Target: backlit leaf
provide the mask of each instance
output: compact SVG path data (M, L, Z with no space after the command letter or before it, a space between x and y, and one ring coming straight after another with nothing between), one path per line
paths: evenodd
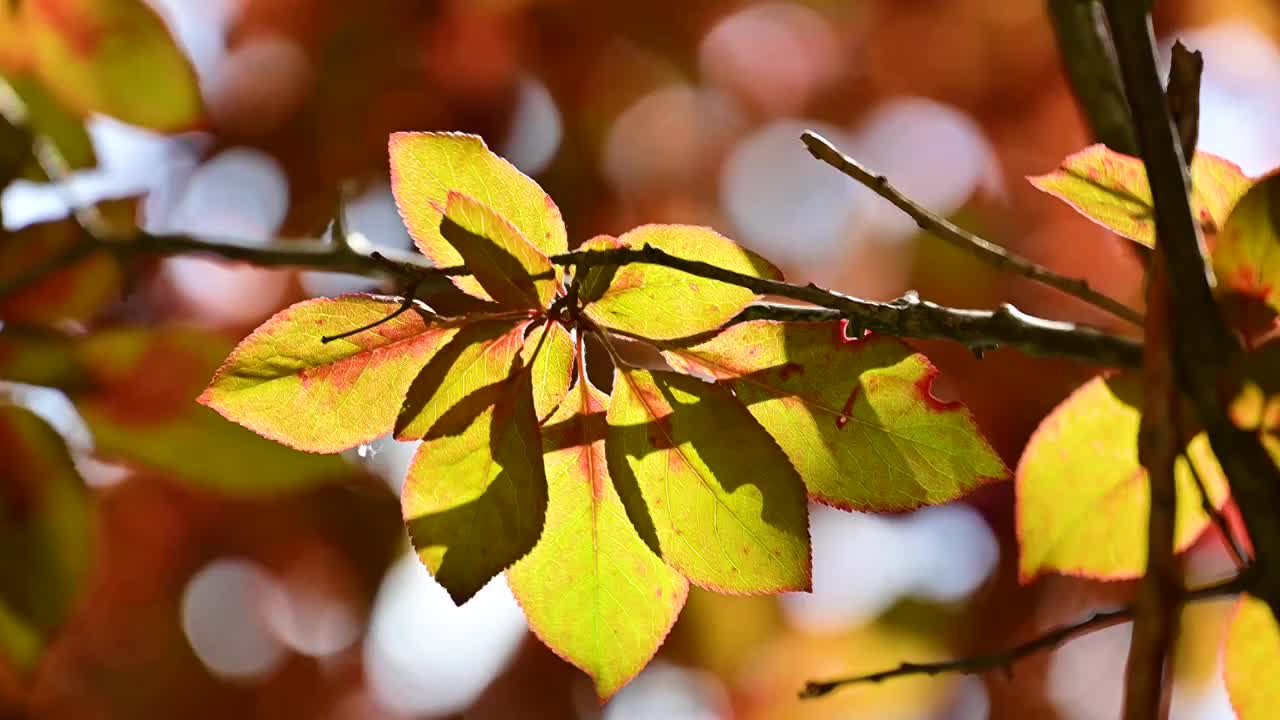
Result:
M608 412L607 465L627 512L640 535L660 557L695 584L724 593L751 594L810 589L810 560L807 509L803 484L785 454L727 389L676 373L618 369Z
M232 495L251 497L277 495L349 477L352 471L342 457L305 454L264 438L194 402L230 349L230 344L218 335L191 329L167 328L158 330L122 329L93 334L77 343L74 351L83 368L81 384L71 389L73 400L91 430L97 453L114 461L154 469L199 487ZM295 425L306 425L305 413L295 407Z
M845 339L840 323L787 323L755 321L733 325L709 340L686 348L670 347L663 353L675 369L705 374L727 383L756 419L774 437L800 473L813 499L839 507L881 511L908 509L950 501L987 481L1008 476L1003 462L983 438L970 412L961 404L938 401L930 392L937 372L926 358L892 337L877 335L855 340Z
M556 282L551 264L546 255L532 245L521 232L494 211L468 195L450 191L441 225L441 234L459 253L477 281L495 301L509 306L539 309L548 307L556 291ZM535 276L546 276L535 283Z
M45 644L79 598L79 593L90 568L94 533L91 498L72 461L62 438L40 418L24 409L0 404L0 507L0 660L24 672L32 670Z
M454 191L473 197L509 223L547 257L567 251L566 231L559 210L551 199L537 184L504 159L490 152L481 137L457 133L402 133L391 134L389 145L392 189L401 215L418 248L438 267L462 265L464 257L440 234L442 211L446 204L449 192ZM490 299L489 295L473 277L453 278L459 288L479 298Z
M610 279L606 289L591 287L600 281L592 279L583 298L591 300L584 310L592 320L606 327L656 340L665 340L691 336L720 327L759 297L750 290L657 265L634 263L611 270L597 271ZM644 225L616 238L599 237L584 249L597 249L607 246L638 248L650 245L682 259L706 262L723 269L763 278L781 279L781 273L766 261L709 228L678 225Z
M460 329L451 341L424 366L405 391L400 391L399 396L403 398L395 424L395 437L402 440L414 440L424 438L439 419L451 408L478 391L505 381L513 370L513 364L520 350L529 319L516 320L492 320L473 323Z
M527 366L536 349L538 353L531 367L535 410L540 421L546 419L559 405L568 391L572 377L574 354L574 342L565 327L557 322L537 326L527 337L521 352L521 364ZM540 340L544 332L548 333L545 341Z
M1142 391L1139 379L1128 376L1109 378L1095 377L1072 394L1044 419L1028 442L1016 472L1016 505L1021 577L1026 581L1045 571L1109 579L1133 578L1145 573L1147 558L1147 520L1150 508L1150 490L1146 474L1139 464L1137 443ZM1183 550L1193 543L1208 523L1192 473L1181 458L1174 469L1177 486L1176 549ZM1216 506L1220 507L1227 497L1226 481L1208 445L1207 437L1201 432L1186 447Z
M402 510L408 532L420 558L457 604L463 604L495 575L526 554L535 546L542 531L547 504L547 486L542 460L542 445L533 404L529 372L517 372L512 377L472 394L448 411L421 445L412 462L402 491Z
M1151 247L1155 241L1153 203L1144 165L1140 159L1118 153L1098 144L1067 157L1056 171L1027 179L1039 189L1063 200L1087 217L1121 235ZM1223 226L1232 208L1254 182L1231 162L1208 153L1197 152L1191 166L1193 210L1204 228L1209 231L1216 231Z
M15 74L27 70L31 62L31 51L30 42L22 22L19 6L12 2L0 2L0 70L7 71L7 74Z
M288 446L312 452L336 452L366 442L391 430L412 381L433 356L459 331L455 326L434 324L417 311L406 312L371 329L326 343L321 337L343 333L389 316L400 304L394 301L357 294L330 299L324 298L301 302L276 314L237 346L199 400L229 419Z
M35 72L52 93L68 106L82 113L108 114L127 123L162 131L192 130L202 116L202 104L194 71L183 52L177 47L160 17L143 0L28 0L22 4L21 20L30 45Z
M1213 249L1213 263L1219 289L1234 290L1263 300L1273 309L1280 311L1280 175L1273 175L1254 186L1233 210Z
M1242 595L1229 628L1223 656L1225 682L1232 706L1239 720L1270 720L1280 705L1280 629L1270 609L1265 602L1250 595Z
M606 699L644 667L665 638L684 604L689 584L654 554L635 531L608 473L605 445L607 396L584 379L579 381L543 430L544 459L549 495L545 529L536 547L507 572L507 579L534 631L549 647L593 677L600 698Z

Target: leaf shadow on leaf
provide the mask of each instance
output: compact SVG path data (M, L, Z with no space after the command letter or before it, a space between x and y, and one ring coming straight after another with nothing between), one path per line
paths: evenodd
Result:
M424 439L425 443L461 434L492 407L487 435L489 460L500 469L478 497L441 511L405 519L405 525L416 546L446 546L438 567L431 573L459 606L473 596L494 576L533 549L544 528L548 497L546 478L542 468L542 449L533 408L528 373L519 373L476 390L444 414ZM520 498L520 486L527 484L515 475L521 471L535 474L531 497ZM535 435L528 442L511 442L520 432L518 425L522 424ZM502 532L491 532L494 524L502 528ZM484 452L486 448L475 447L471 452ZM449 482L452 478L442 477L440 482Z
M668 380L659 373L653 373L654 383L672 410L670 414L655 421L638 424L612 426L613 439L640 437L640 441L623 441L627 456L640 458L632 448L654 446L657 450L688 445L693 448L693 454L702 459L709 468L732 468L742 462L729 443L708 443L701 441L688 429L689 423L672 423L669 418L684 409L689 410L705 402L702 398L689 402L679 402L671 391ZM628 462L616 452L607 452L608 469L627 515L639 535L655 554L665 559L653 519L640 487L639 481ZM755 478L740 474L717 472L709 480L718 484L726 494L732 494L745 485L753 485L762 498L762 520L768 525L787 531L794 528L794 518L787 518L777 509L788 506L785 498L776 497L776 490L770 484L757 482ZM743 409L744 421L755 424L755 420ZM714 384L704 383L710 389L716 388ZM704 382L690 378L691 382Z
M534 305L538 305L535 283L535 276L527 272L516 256L506 250L493 241L470 231L455 222L442 213L440 227L441 236L455 248L465 258L482 256L496 271L495 275L510 283L518 296L533 299ZM539 273L537 279L545 279L553 276ZM486 288L492 296L494 290Z
M492 343L513 330L514 325L509 321L488 321L470 324L463 327L446 346L434 355L413 380L406 394L394 427L394 434L397 439L418 439L407 437L403 434L422 415L444 384L445 380L455 373L465 372L466 368L456 368L459 359L470 346ZM440 421L447 409L418 436L425 437Z

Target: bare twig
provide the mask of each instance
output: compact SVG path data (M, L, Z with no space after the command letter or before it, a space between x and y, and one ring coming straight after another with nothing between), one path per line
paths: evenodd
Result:
M910 216L920 228L998 268L1014 273L1058 290L1104 310L1133 324L1141 326L1143 321L1140 313L1095 290L1085 280L1065 277L1015 254L962 228L918 205L892 186L885 177L874 173L840 151L824 138L811 131L804 131L801 138L808 150L817 158L865 186Z
M955 660L930 663L903 663L895 668L874 673L830 680L809 682L799 694L802 699L821 697L843 687L856 684L877 683L896 678L918 675L961 674L977 674L991 670L1004 670L1009 673L1014 663L1028 656L1051 649L1076 636L1107 627L1132 619L1136 609L1131 605L1114 610L1092 613L1081 621L1053 629L1028 641L1003 651L971 656ZM1180 598L1185 603L1244 592L1249 589L1252 577L1243 573L1226 581L1183 593Z
M1134 156L1138 155L1138 145L1110 39L1107 33L1100 3L1095 0L1047 0L1047 10L1072 90L1096 139L1115 151Z
M1226 475L1253 542L1258 577L1256 592L1280 618L1280 499L1280 473L1255 434L1236 428L1225 412L1238 383L1235 374L1244 351L1223 320L1211 292L1210 271L1206 261L1204 244L1188 201L1189 181L1179 142L1171 120L1156 65L1154 39L1146 4L1127 0L1106 0L1105 4L1154 200L1156 231L1168 276L1173 320L1172 341L1180 388L1189 394Z

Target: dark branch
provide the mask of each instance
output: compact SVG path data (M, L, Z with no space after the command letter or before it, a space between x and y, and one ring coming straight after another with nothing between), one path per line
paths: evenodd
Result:
M1076 636L1130 620L1134 614L1134 607L1130 605L1112 611L1096 612L1078 622L1057 628L1023 643L1003 651L972 656L955 660L930 663L903 663L895 668L874 673L830 680L808 682L799 695L802 699L821 697L848 685L883 682L895 678L917 675L962 674L976 674L996 669L1008 672L1017 661L1034 654L1051 649ZM1253 577L1245 572L1226 581L1183 593L1181 599L1184 603L1243 592L1249 589Z
M1095 139L1117 152L1133 156L1138 155L1138 146L1114 53L1102 14L1100 3L1095 0L1047 0L1047 10L1071 87Z

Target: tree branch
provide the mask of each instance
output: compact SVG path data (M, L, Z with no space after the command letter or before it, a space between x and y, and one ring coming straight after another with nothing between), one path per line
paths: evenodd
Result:
M1133 156L1138 155L1138 146L1114 53L1097 0L1047 0L1047 10L1071 87L1094 138L1115 151Z
M1000 668L1011 674L1013 664L1028 656L1051 649L1076 636L1124 622L1133 618L1135 607L1130 605L1115 610L1092 613L1081 621L1056 628L1023 643L1003 651L971 656L955 660L930 663L903 663L895 668L874 673L830 680L809 682L798 696L803 699L821 697L843 687L856 684L877 683L896 678L916 675L963 674L976 674ZM1252 576L1246 572L1225 581L1182 593L1180 597L1182 602L1190 602L1245 592L1251 588Z
M811 131L805 131L800 137L813 156L824 162L868 188L910 216L920 228L994 266L1056 289L1106 311L1133 324L1141 326L1143 321L1140 313L1095 290L1085 280L1065 277L1015 254L998 245L965 230L915 203L891 185L886 177L873 173L850 157L842 153L823 137Z
M1235 375L1244 351L1223 320L1211 292L1211 275L1199 229L1188 201L1189 182L1178 137L1172 124L1156 65L1154 39L1145 3L1128 0L1106 0L1105 4L1154 200L1156 230L1168 276L1172 315L1172 345L1180 387L1189 394L1226 475L1254 545L1258 594L1280 618L1280 491L1280 473L1255 434L1236 428L1225 412L1239 382Z

